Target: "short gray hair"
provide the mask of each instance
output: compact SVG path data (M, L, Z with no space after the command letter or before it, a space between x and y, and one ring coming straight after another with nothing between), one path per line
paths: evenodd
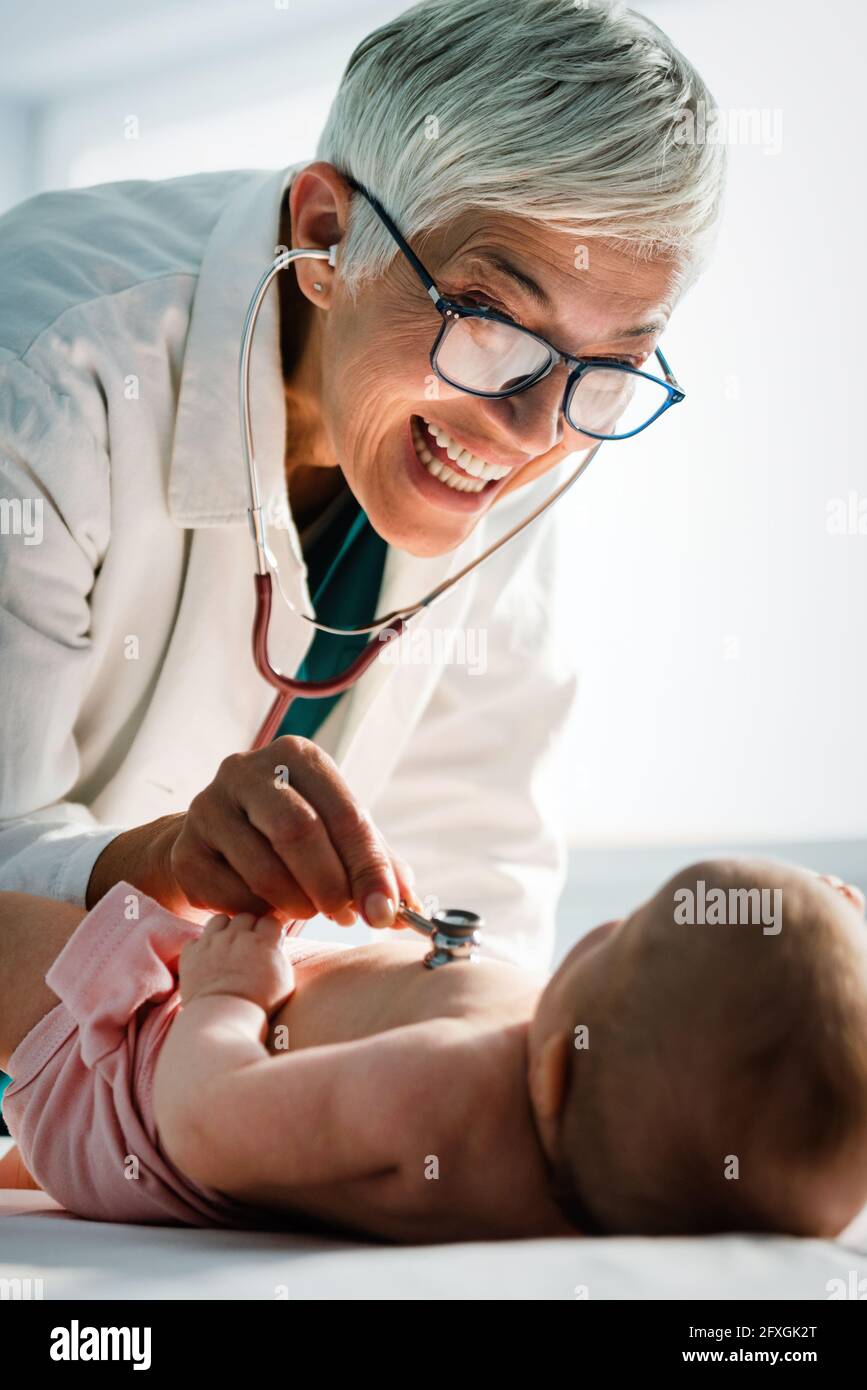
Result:
M352 54L317 146L316 156L355 178L376 195L411 242L473 209L517 216L582 238L601 237L641 257L670 253L683 262L683 282L694 280L710 248L718 219L725 174L725 151L719 142L690 139L699 110L710 120L716 104L698 73L655 24L612 0L422 0L367 36ZM363 282L384 273L396 252L395 244L365 200L356 195L340 257L341 276L353 297Z

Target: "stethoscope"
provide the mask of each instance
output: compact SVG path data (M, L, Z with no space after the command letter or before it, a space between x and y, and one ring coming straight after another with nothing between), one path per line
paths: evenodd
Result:
M347 629L330 627L297 610L282 588L277 561L268 545L255 460L250 408L250 361L254 331L265 293L279 272L302 258L326 261L335 267L337 247L283 250L261 276L251 298L242 329L239 362L239 399L242 446L248 486L248 520L255 551L255 613L253 627L253 655L258 672L278 693L250 748L254 752L271 742L294 698L325 698L351 689L388 643L401 638L411 618L440 600L463 578L509 542L554 504L582 475L604 441L598 441L577 466L573 474L523 520L462 569L445 580L416 603L373 620L370 624ZM283 600L291 611L318 630L341 636L371 633L377 634L343 672L327 680L305 681L290 678L272 666L267 649L273 596L272 571ZM453 960L473 959L479 947L482 919L472 912L458 909L439 910L429 919L400 902L398 916L406 925L430 937L433 946L424 963L432 968ZM306 923L293 924L299 932Z

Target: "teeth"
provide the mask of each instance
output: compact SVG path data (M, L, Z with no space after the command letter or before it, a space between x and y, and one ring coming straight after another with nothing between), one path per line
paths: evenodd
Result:
M412 435L417 455L430 473L448 486L459 491L480 492L485 485L486 480L480 477L478 480L460 475L443 463L430 452L413 421L412 428Z
M447 453L449 458L473 476L484 481L501 479L511 472L510 468L489 463L472 454L456 441L452 439L442 427L424 420L428 432Z

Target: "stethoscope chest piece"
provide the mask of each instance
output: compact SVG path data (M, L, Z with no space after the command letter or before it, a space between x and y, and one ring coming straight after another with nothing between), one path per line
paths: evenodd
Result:
M461 909L444 909L436 911L430 919L408 907L401 898L398 911L398 918L407 925L430 938L432 949L424 959L425 966L432 969L456 960L473 960L477 958L481 944L481 934L484 924L483 918L474 912Z

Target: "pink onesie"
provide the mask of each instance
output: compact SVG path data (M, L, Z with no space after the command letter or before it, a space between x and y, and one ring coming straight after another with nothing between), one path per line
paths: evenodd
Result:
M99 1220L139 1223L238 1226L263 1225L262 1213L190 1181L170 1163L159 1147L153 1108L153 1078L158 1055L180 1006L176 971L182 946L199 935L203 927L177 916L122 880L85 916L44 978L61 1001L25 1036L8 1061L12 1082L4 1095L4 1116L27 1169L51 1196L76 1215ZM295 963L344 946L289 938L285 951Z

